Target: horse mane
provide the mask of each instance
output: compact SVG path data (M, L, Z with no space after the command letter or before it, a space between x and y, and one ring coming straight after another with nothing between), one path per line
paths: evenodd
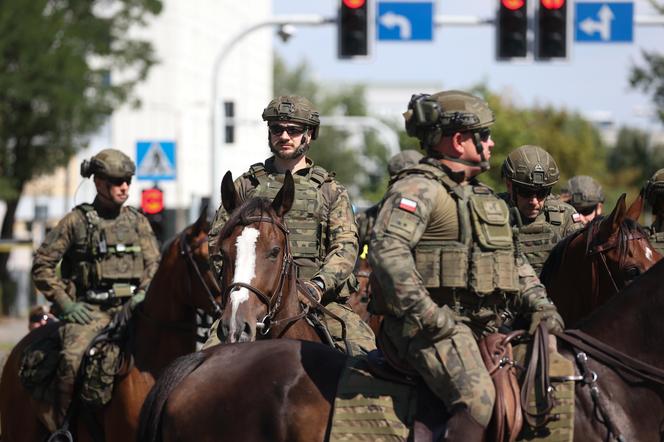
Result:
M557 273L562 263L562 259L569 244L576 238L585 232L591 224L600 217L598 217L583 228L566 236L554 246L544 264L540 276L539 274L540 280L545 286L548 284L550 278Z
M622 267L628 254L628 244L632 233L638 233L644 235L647 239L649 235L645 228L636 221L626 217L621 223L619 229L619 236L618 247L620 259L619 264Z
M247 224L246 217L252 214L268 214L272 217L276 216L272 204L272 200L264 197L256 197L249 199L233 211L221 230L219 236L220 239L228 237L235 227L239 224Z

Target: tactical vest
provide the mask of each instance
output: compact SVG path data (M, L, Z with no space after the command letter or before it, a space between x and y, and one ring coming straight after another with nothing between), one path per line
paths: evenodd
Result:
M531 223L523 226L518 229L518 240L520 249L525 255L538 276L551 250L562 238L560 230L564 221L565 209L557 205L545 203L542 213Z
M409 174L422 174L442 184L453 198L456 203L459 223L459 240L433 240L419 241L414 250L416 268L427 288L444 288L466 290L481 297L495 293L513 293L519 290L518 275L515 260L515 248L509 218L509 210L505 202L496 196L490 188L482 185L461 185L455 182L439 169L425 164L421 164L399 174L399 179Z
M322 213L323 201L321 189L324 183L332 181L332 177L324 168L313 165L305 176L297 174L293 175L296 196L292 207L286 215L284 220L290 232L290 240L291 252L298 266L298 278L310 279L317 273L326 255L325 251L327 242L328 218ZM272 199L277 195L283 184L283 176L269 175L262 163L258 163L251 166L245 176L258 182L253 195L257 197L266 197Z
M63 261L63 277L71 277L77 287L77 297L88 296L95 296L91 292L100 292L114 289L112 296L122 297L132 295L130 285L138 285L143 274L144 266L143 254L140 245L140 236L137 230L136 217L138 213L135 209L128 207L132 215L123 214L112 220L101 219L91 204L83 204L76 207L83 215L87 223L79 233L71 258Z
M656 232L653 230L650 237L650 241L653 246L660 254L664 256L664 232Z

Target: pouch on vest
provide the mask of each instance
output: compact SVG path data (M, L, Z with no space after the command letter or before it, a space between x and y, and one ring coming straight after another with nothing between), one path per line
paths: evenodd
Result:
M469 203L471 218L473 225L473 229L482 248L487 250L506 249L512 248L513 242L511 226L509 224L509 210L505 202L492 195L486 195L477 194L469 196Z
M564 212L563 209L560 209L556 207L555 209L551 209L547 210L547 218L550 224L557 226L561 226L563 223L563 216Z
M122 223L104 228L103 233L105 234L107 246L107 253L101 256L97 263L97 277L100 282L106 281L140 279L142 276L144 268L143 258L139 244L140 240L137 233L133 227L128 224Z
M474 247L472 253L470 275L469 281L471 290L482 296L491 294L496 290L508 292L514 292L518 291L518 276L515 266L513 250L497 250L493 252L483 252L478 247Z

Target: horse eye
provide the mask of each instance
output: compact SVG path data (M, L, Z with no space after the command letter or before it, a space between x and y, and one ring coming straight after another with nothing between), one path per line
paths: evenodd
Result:
M276 258L279 254L281 250L281 248L277 246L276 246L272 248L269 254L269 257L274 258Z
M630 267L626 269L625 270L626 275L631 279L633 279L640 275L640 273L641 273L639 268L634 266L635 267Z

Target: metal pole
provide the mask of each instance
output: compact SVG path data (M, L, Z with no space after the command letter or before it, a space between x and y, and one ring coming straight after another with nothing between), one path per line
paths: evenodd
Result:
M255 31L268 26L295 25L302 25L317 26L336 22L336 17L325 17L317 15L283 15L285 16L272 17L264 21L256 23L244 28L234 35L225 43L217 54L214 60L211 81L211 105L210 112L211 152L210 157L211 167L210 171L211 179L210 187L211 193L211 205L215 211L220 202L220 196L218 189L221 179L219 172L219 156L217 150L220 145L220 137L217 128L220 124L218 99L219 99L219 83L218 78L221 67L235 45L248 35Z

